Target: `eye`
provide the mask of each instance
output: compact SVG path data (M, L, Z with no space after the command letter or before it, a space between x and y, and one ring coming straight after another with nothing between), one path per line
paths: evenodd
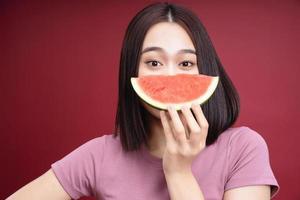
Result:
M194 65L194 63L189 61L184 61L181 63L179 64L183 64L183 67L190 67ZM189 64L190 64L190 65L189 66Z
M158 62L160 64L158 61L154 60L149 60L151 61L147 61L145 62L148 66L150 62L151 63L152 63L152 65L150 64L151 66L157 67L158 66Z

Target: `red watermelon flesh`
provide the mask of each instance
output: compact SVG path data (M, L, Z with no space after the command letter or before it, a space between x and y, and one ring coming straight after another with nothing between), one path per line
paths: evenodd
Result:
M180 103L188 101L195 99L205 93L211 81L211 77L206 76L202 75L196 76L192 76L185 74L175 76L167 76L163 77L161 76L157 76L141 77L138 81L142 90L144 90L146 94L152 98L164 103Z
M143 76L136 78L131 78L131 82L136 93L145 101L151 105L158 108L166 109L167 104L171 104L175 105L178 110L183 105L191 106L192 103L202 104L212 95L216 88L219 78L218 76L211 76L200 74L178 74L176 75L155 75Z

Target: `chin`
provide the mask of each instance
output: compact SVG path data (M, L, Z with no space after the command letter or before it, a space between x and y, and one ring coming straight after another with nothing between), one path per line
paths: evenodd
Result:
M145 102L143 101L141 101L142 106L144 107L151 116L159 120L160 120L160 110L151 106ZM181 111L179 111L178 114L185 128L189 127L187 125L187 124L186 120ZM168 115L168 113L167 114L169 117L170 120L170 116ZM166 111L167 113L169 111L167 111Z
M141 103L144 108L154 117L158 119L160 119L160 110L153 107L143 101Z

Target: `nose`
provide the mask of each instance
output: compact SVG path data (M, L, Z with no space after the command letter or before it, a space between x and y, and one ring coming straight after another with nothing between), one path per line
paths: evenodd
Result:
M171 65L168 65L167 68L167 75L176 75L177 71L176 73L176 69L175 66Z

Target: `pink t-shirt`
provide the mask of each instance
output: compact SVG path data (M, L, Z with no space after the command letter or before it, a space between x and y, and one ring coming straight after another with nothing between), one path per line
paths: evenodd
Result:
M123 153L119 137L115 138L111 135L103 135L103 136L92 139L79 147L61 159L52 164L51 167L62 186L65 190L74 200L84 196L93 196L100 200L138 200L145 199L166 200L170 199L167 186L162 167L162 159L154 156L148 152L144 145L140 152ZM253 185L271 185L272 197L279 191L279 186L273 173L270 165L268 148L266 143L262 136L255 131L246 126L229 128L220 135L215 143L207 147L200 152L192 164L192 171L203 193L206 200L221 200L225 191L237 187Z

